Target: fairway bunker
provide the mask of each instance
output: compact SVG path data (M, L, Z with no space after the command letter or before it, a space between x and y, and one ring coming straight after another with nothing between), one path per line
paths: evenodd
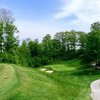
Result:
M40 71L46 71L48 69L44 68L41 68Z
M55 71L44 68L41 68L40 71L45 72L50 74L54 72Z
M54 72L53 70L49 70L45 71L45 72L50 74Z

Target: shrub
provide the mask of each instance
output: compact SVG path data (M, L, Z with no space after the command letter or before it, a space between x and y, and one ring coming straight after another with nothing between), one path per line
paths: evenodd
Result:
M50 63L50 59L49 61L48 57L44 56L41 58L41 65L46 65Z
M41 65L41 59L38 57L34 57L32 60L32 67L40 67Z

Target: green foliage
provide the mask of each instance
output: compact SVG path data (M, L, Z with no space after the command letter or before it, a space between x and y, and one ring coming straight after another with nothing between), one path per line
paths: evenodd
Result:
M22 44L19 48L19 53L20 61L21 65L28 66L30 65L31 67L31 58L30 54L31 56L30 51L28 47L27 42L27 41L24 40L22 43Z
M92 31L88 34L87 40L87 44L86 51L87 57L88 59L96 62L97 64L100 58L100 27L99 29L100 23L98 22L93 24L91 26Z
M50 61L48 57L44 56L41 58L41 65L46 65L53 62L51 60Z
M47 69L52 68L50 69L54 70L54 73L50 74L43 72L40 71L40 68L35 69L22 66L22 67L12 64L0 64L0 75L2 75L0 78L0 99L3 100L34 100L75 100L91 100L90 95L90 84L91 82L100 78L100 71L96 71L91 68L87 65L81 62L80 60L74 59L75 60L64 61L60 61L55 64L51 65L46 65L45 68ZM5 78L6 75L7 77L7 79L3 79Z
M40 50L39 46L38 41L36 38L34 41L30 40L28 44L28 47L30 51L32 57L33 56L38 56L39 54L39 48Z
M91 31L100 31L100 22L99 21L97 22L93 22L95 23L91 24Z
M15 36L14 38L14 33L18 32L16 25L14 25L14 19L10 11L6 9L0 9L0 62L4 62L20 64L26 66L38 67L42 65L45 65L52 62L59 60L64 60L73 59L77 57L83 58L84 59L88 61L96 61L97 63L97 65L100 61L100 23L98 22L93 23L91 26L91 33L90 31L87 35L85 32L70 30L72 31L68 31L56 33L54 37L52 38L49 33L47 35L43 37L43 39L41 43L39 43L38 39L33 40L33 41L30 39L24 40L20 46L18 40Z
M18 43L17 38L14 37L14 33L17 32L17 29L15 25L14 26L13 18L10 11L6 9L0 9L0 52L1 58L0 62L16 63L19 63L18 49L17 51L18 47Z
M33 63L32 67L40 67L41 65L41 58L37 57L34 57L32 60L32 65Z

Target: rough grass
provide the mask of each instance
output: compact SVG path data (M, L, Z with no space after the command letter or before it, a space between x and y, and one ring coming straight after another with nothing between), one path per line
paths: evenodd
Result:
M0 64L0 100L91 100L90 95L90 83L94 80L99 79L100 75L99 76L99 71L96 71L87 65L81 63L81 61L76 59L76 60L65 61L57 63L52 65L44 66L44 67L48 69L49 68L55 71L53 72L55 73L50 74L43 72L40 71L40 69L36 69L24 67L21 67L16 65L4 64ZM5 77L5 76L7 76L6 80Z

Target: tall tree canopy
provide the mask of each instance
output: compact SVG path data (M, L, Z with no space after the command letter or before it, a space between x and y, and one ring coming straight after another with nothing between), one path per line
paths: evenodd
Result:
M92 60L96 61L97 65L100 61L100 22L96 22L92 24L91 27L91 31L88 35L87 40L87 54L90 60Z
M14 37L14 33L18 32L16 25L14 23L14 18L11 11L6 9L0 9L0 62L16 63L28 66L33 66L35 67L47 64L56 60L61 60L72 59L78 57L85 58L89 61L94 61L98 64L100 65L100 22L96 22L92 24L91 25L91 31L88 33L75 31L73 30L69 31L61 32L56 33L53 38L48 33L47 35L43 37L43 39L41 43L39 43L38 39L33 40L29 39L23 41L21 45L19 45L18 40L18 39Z
M12 12L9 10L5 9L1 8L3 9L0 9L0 55L2 55L0 60L3 61L1 60L9 62L14 62L15 64L16 60L15 62L16 57L19 57L15 55L18 53L14 53L17 51L16 47L18 46L18 42L16 38L14 37L14 33L18 31L15 25L14 24L14 19L12 15Z

